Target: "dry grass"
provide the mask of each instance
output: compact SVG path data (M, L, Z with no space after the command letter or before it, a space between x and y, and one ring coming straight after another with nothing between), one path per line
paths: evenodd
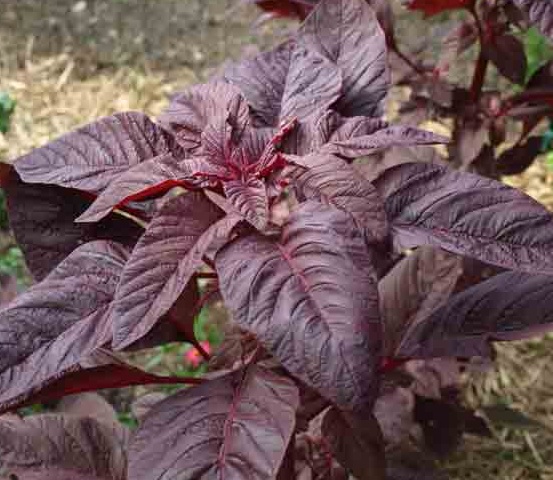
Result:
M155 2L133 0L89 1L86 8L93 10L93 17L75 13L77 1L1 0L8 7L0 26L0 90L9 92L18 102L11 130L5 137L0 134L0 158L11 159L63 133L100 116L123 110L138 110L154 116L167 104L167 95L179 88L197 81L229 55L236 55L251 42L252 10L244 10L238 15L227 17L223 0L170 0ZM553 479L553 336L541 340L498 346L498 358L494 370L485 374L473 374L466 385L466 401L475 407L503 402L538 420L549 428L522 430L499 428L492 439L467 438L463 448L444 464L453 479ZM544 204L553 207L553 174L538 162L522 176L508 179L509 183L525 190ZM262 42L271 37L269 32Z

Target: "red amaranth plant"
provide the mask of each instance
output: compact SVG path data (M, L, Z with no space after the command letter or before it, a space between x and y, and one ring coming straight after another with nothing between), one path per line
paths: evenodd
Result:
M323 0L307 18L293 38L270 51L229 66L218 78L176 95L156 123L140 113L126 112L96 121L29 153L2 170L12 229L38 282L0 311L0 411L5 412L30 404L90 390L150 383L181 383L189 386L151 406L128 444L128 478L138 480L156 478L282 479L303 478L386 478L384 450L408 438L414 415L430 440L438 433L444 419L454 445L464 429L486 432L470 412L459 406L455 391L459 365L444 358L491 357L491 342L521 338L551 329L553 215L529 197L492 179L430 163L408 162L386 168L373 157L386 149L444 142L444 138L414 127L388 124L380 118L390 82L385 36L372 9L362 0ZM218 357L221 368L202 378L155 376L125 362L119 354L171 341L187 341L202 349L194 335L194 318L218 291L229 312L232 330ZM13 442L0 436L0 457L15 468ZM410 388L389 384L390 377L402 373ZM89 471L91 478L121 478L104 471ZM406 473L392 463L387 475L394 479ZM207 284L201 297L197 285L200 277ZM370 157L362 172L357 158ZM13 427L14 436L29 433ZM445 444L433 442L440 453Z

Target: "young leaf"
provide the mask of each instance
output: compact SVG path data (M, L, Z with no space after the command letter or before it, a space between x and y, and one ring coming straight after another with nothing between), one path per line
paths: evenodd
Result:
M326 397L344 408L355 409L362 408L372 401L376 393L375 371L380 353L380 329L376 283L370 260L370 252L361 233L347 213L312 202L305 202L293 213L284 227L281 239L277 241L255 234L237 239L222 249L215 258L222 296L233 315L233 320L241 327L254 333L265 347L280 360L285 368Z
M483 52L486 56L497 68L502 75L513 82L519 84L524 83L527 69L527 62L524 47L521 41L511 34L505 33L495 37L489 42L483 43Z
M221 219L223 213L200 193L186 193L167 201L154 218L134 249L121 275L121 280L116 292L111 312L114 328L113 346L118 349L127 347L147 334L171 307L183 291L195 272L202 264L202 258L215 239L226 237L241 218L231 215ZM193 310L195 305L188 305L189 311Z
M201 135L208 124L223 113L228 113L228 120L235 131L242 131L249 122L249 116L248 107L238 89L224 82L218 81L213 81L205 84L196 85L173 97L169 106L160 116L158 120L161 125L174 134L177 141L187 152L194 152L201 146Z
M358 227L367 234L367 238L372 238L378 241L385 239L389 232L386 214L382 201L373 185L362 177L353 167L336 157L329 155L313 155L306 157L296 157L294 161L303 167L294 171L294 185L306 199L313 199L331 205L351 215Z
M0 459L7 467L8 472L24 480L126 480L126 451L127 435L121 426L114 423L110 425L89 416L80 416L53 414L45 414L21 418L14 416L0 416Z
M373 182L384 201L395 242L399 248L410 248L426 244L437 246L452 252L476 258L484 262L513 269L532 272L553 273L553 259L549 253L553 240L553 217L541 204L519 191L493 180L473 174L455 171L445 167L420 163L409 163L390 168Z
M51 185L29 184L21 182L15 174L5 187L11 229L25 256L26 263L36 280L41 280L55 267L80 245L90 241L102 239L115 241L132 248L143 231L138 224L131 220L115 213L111 214L97 224L78 224L73 221L91 204L79 192Z
M140 480L155 478L178 478L184 480L204 478L222 478L262 480L275 478L294 430L296 409L299 402L297 389L293 382L270 371L257 366L249 366L209 381L199 386L182 391L153 407L147 414L132 441L129 453L129 478Z
M98 120L47 144L16 160L14 166L24 182L50 184L77 189L97 194L104 190L111 181L126 170L144 161L168 152L170 148L170 140L161 128L153 123L146 115L136 112L124 112Z
M335 407L331 407L324 416L321 429L323 436L329 443L333 454L347 471L352 473L359 480L382 480L386 479L385 470L385 458L383 437L378 423L374 416L370 413L363 417L341 412Z
M544 333L552 329L551 302L553 295L553 280L551 276L513 272L505 272L478 284L452 297L450 301L411 331L402 343L399 355L407 357L429 358L447 356L467 357L476 356L491 356L490 342L495 341L517 340Z
M378 117L382 112L382 102L390 85L390 76L387 66L385 37L373 10L364 0L322 0L300 28L298 35L298 41L309 49L319 53L338 66L342 74L342 87L341 96L336 105L336 110L346 116L364 115Z
M453 292L459 278L462 273L462 258L435 248L423 246L399 262L379 283L380 312L383 320L384 336L384 351L386 355L393 356L406 331L423 321L436 309L444 304Z
M267 225L269 217L268 195L265 184L262 180L251 177L247 179L240 179L224 183L224 192L228 200L244 217L247 220L260 231L264 230Z
M512 0L514 4L520 8L528 17L531 23L537 26L541 33L553 41L553 3L549 0Z

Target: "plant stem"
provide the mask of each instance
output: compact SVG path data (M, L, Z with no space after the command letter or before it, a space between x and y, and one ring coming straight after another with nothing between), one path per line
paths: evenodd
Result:
M481 21L474 5L468 10L474 18L476 27L477 27L480 45L480 49L470 89L472 102L476 102L479 99L484 85L488 63L488 59L484 52L484 45L486 41Z

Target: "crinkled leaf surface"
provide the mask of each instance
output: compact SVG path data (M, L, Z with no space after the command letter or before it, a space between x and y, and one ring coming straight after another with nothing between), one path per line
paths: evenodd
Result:
M387 219L382 200L373 185L368 181L350 165L338 158L331 155L313 155L305 157L296 157L295 162L304 167L294 171L294 185L306 199L314 199L326 204L331 205L351 215L358 227L366 233L368 237L378 240L383 240L389 232Z
M453 292L459 277L462 273L462 257L457 256L436 248L423 246L399 262L395 266L378 284L379 291L380 309L383 322L384 334L384 346L385 354L392 357L406 331L428 318L432 311L443 305Z
M342 75L342 89L341 96L336 106L337 111L346 116L362 115L367 116L380 116L382 112L382 102L389 88L390 76L387 65L385 36L371 7L364 0L322 0L305 21L298 33L298 42L324 56L339 67Z
M553 2L550 0L513 0L513 3L528 15L530 22L538 27L542 34L553 40Z
M241 327L254 333L261 342L290 372L318 390L325 397L346 408L354 409L361 408L372 401L376 393L375 371L380 353L380 326L376 282L364 237L347 213L313 202L305 202L293 213L285 225L280 240L274 240L255 234L235 240L220 251L215 259L222 295L233 316L233 320Z
M409 163L390 168L375 180L374 184L384 200L395 242L399 248L409 248L426 244L438 246L452 252L476 258L484 262L512 269L532 272L553 273L553 258L550 253L553 246L553 217L543 206L523 193L496 181L472 174L455 171L445 167L420 163Z
M261 231L266 227L269 216L268 196L264 181L251 177L246 179L241 179L225 182L224 187L224 192L229 202L254 226Z
M214 239L227 236L241 218L232 215L221 219L223 213L200 193L186 193L167 201L150 224L133 251L122 273L120 284L116 292L111 312L114 328L113 346L119 349L128 346L148 333L179 297L196 271L202 264L202 258ZM195 305L189 305L191 311Z
M36 480L40 479L53 480L126 480L126 433L121 425L114 423L109 424L87 416L45 414L20 418L13 415L0 417L0 460L8 467L8 471L15 474L22 480Z
M295 45L294 41L288 41L278 46L274 49L235 64L231 64L223 73L223 78L241 91L250 106L254 120L261 126L276 126L279 120L281 103L291 62L291 56Z
M106 313L128 254L120 245L110 242L98 241L85 244L77 249L52 272L44 281L31 287L0 312L0 409L6 409L25 401L54 379L78 366L80 360L111 340L111 327L105 321Z
M138 201L162 195L172 188L178 186L184 187L188 186L187 180L194 172L194 167L197 163L190 161L178 160L170 153L156 157L130 168L112 181L109 185L94 201L85 212L78 217L77 222L97 222L106 216L114 209L132 201Z
M223 75L226 80L240 89L253 109L253 115L261 125L276 126L280 123L288 121L295 117L304 117L310 114L322 113L340 97L342 83L339 69L323 55L307 48L300 43L288 42L271 51L229 67Z
M427 320L423 322L405 338L399 353L402 356L427 358L446 356L470 357L491 355L490 341L517 340L544 333L552 329L553 278L550 276L517 272L506 272L495 276L456 295L444 306L438 310Z
M390 147L420 145L428 145L448 142L446 137L413 127L397 125L387 126L369 134L357 136L353 132L349 135L350 139L338 140L332 140L322 147L322 152L339 155L348 158L357 158L362 156L371 154ZM339 138L340 130L332 136Z
M10 224L18 243L22 248L27 265L35 278L39 280L43 278L75 249L81 244L98 239L113 240L132 248L144 229L133 221L118 214L111 214L97 224L86 225L74 223L75 219L91 204L77 191L49 185L23 183L14 175L5 187Z
M201 145L201 139L202 133L208 124L223 113L227 113L231 126L240 132L249 121L248 107L238 88L221 81L213 81L205 84L196 85L173 97L168 107L160 116L158 120L162 126L174 134L180 145L188 151L195 152Z
M386 479L385 470L385 463L384 442L378 422L370 411L362 417L341 412L336 407L332 407L325 413L322 424L322 435L329 442L331 451L341 464L359 480L382 480Z
M153 407L144 418L132 441L129 456L129 477L135 480L149 480L155 478L187 480L200 479L266 479L275 478L294 430L296 409L299 402L298 391L293 382L270 371L257 366L249 366L209 381L199 386L182 391Z
M16 160L14 165L22 180L29 183L50 184L82 190L96 194L104 190L111 181L127 169L144 161L168 152L170 148L170 140L161 128L155 124L144 114L136 112L124 112L100 119L63 136L47 144Z

